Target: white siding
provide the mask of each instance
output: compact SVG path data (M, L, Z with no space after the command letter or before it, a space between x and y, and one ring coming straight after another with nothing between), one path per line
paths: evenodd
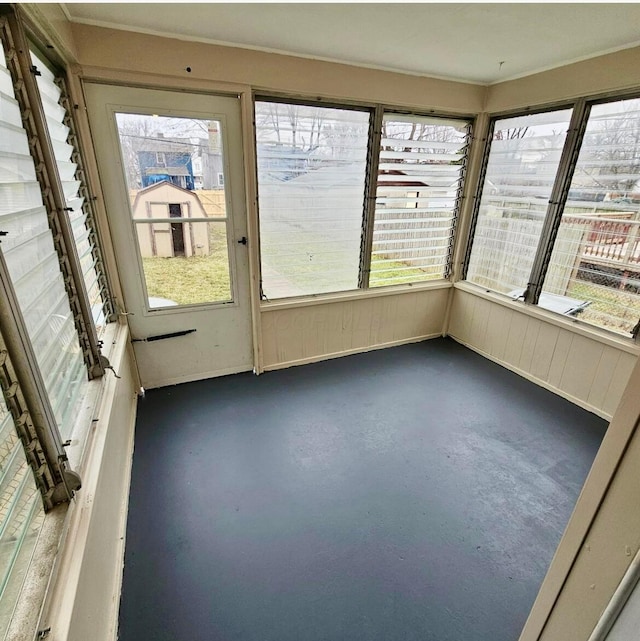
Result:
M296 306L284 305L262 306L262 330L263 364L266 371L403 343L414 342L442 334L450 285L440 288L383 295L369 296Z
M630 345L626 347L616 345L616 339L601 340L597 337L576 332L540 317L522 311L522 302L497 302L462 289L455 288L448 333L458 341L487 357L591 411L608 419L613 415L637 359L638 349Z

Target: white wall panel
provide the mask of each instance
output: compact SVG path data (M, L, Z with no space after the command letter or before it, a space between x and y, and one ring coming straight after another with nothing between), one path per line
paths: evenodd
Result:
M263 364L266 369L275 369L383 347L422 340L442 334L450 286L440 288L372 296L354 296L347 300L301 302L297 307L290 303L265 305L262 309L262 328Z
M522 311L522 303L507 301L497 302L489 296L480 296L472 292L455 287L448 333L455 339L489 358L580 405L606 418L610 418L615 410L637 359L638 349L631 344L624 346L615 338L601 338L593 332L579 332L559 318L556 322Z

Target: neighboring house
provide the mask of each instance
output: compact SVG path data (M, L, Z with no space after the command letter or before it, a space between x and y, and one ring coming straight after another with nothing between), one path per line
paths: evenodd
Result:
M194 173L192 159L192 148L188 141L177 138L166 138L159 133L156 138L149 138L145 140L143 148L137 151L141 184L143 188L165 181L186 189L193 190L195 186Z
M143 189L137 193L132 208L133 218L136 224L139 245L142 257L184 257L209 255L209 241L207 225L203 223L191 223L184 219L208 217L197 195L166 180ZM170 222L166 219L176 219L176 222Z

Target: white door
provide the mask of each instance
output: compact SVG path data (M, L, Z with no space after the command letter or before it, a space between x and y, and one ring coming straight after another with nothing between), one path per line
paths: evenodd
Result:
M149 388L250 370L252 366L252 341L240 111L239 98L92 84L85 85L88 113L134 348L143 387Z

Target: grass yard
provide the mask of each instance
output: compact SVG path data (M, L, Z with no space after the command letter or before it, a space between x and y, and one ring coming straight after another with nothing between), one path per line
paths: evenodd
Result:
M181 305L197 304L207 302L218 302L231 300L231 293L225 227L223 223L210 224L209 232L210 248L210 256L174 257L167 258L157 257L143 258L143 265L148 295L172 300Z
M626 334L630 333L640 317L640 295L583 281L574 281L566 294L576 299L592 301L590 305L579 315L580 320L591 323L603 328Z

